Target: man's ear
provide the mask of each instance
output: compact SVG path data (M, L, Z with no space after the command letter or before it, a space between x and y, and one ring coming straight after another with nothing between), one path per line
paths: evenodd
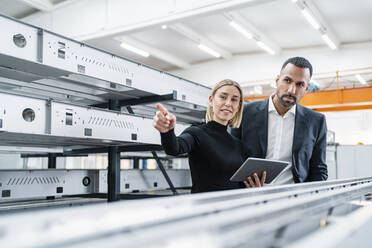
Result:
M307 82L306 85L305 91L307 92L308 91L310 86L310 82Z
M280 75L277 75L275 79L276 86L278 87L278 83L280 78Z

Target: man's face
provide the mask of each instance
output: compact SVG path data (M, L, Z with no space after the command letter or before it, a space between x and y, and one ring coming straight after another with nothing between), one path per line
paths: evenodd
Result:
M284 67L280 74L276 79L276 84L277 86L275 94L279 103L285 108L289 108L295 104L300 101L305 94L309 87L310 76L310 72L308 68L301 68L294 65L290 63L288 63L285 68Z

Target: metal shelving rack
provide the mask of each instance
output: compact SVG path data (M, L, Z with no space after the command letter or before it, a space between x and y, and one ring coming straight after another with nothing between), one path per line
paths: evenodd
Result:
M0 15L0 147L22 147L22 150L37 148L48 154L49 169L55 168L58 154L70 155L107 152L109 160L108 175L108 201L119 200L120 188L120 152L131 151L151 151L157 159L156 151L161 150L159 134L152 127L152 116L155 111L155 102L161 102L176 115L180 122L175 131L179 133L190 124L203 121L206 108L206 101L210 88L201 85L92 47L43 29ZM171 182L160 162L159 167L174 194L177 194ZM2 182L2 190L5 190L6 183ZM5 192L1 199L9 195Z

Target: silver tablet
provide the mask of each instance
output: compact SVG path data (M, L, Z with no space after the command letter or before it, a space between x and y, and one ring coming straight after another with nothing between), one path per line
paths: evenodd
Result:
M288 162L275 160L271 160L258 158L253 158L251 157L246 160L230 179L230 181L241 182L247 180L247 177L250 176L252 177L254 173L257 173L260 178L262 173L262 172L266 170L266 178L265 183L271 183L289 164Z

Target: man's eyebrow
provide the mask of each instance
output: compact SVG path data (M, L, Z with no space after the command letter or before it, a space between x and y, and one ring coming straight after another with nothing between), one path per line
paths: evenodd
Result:
M287 78L291 80L292 82L293 80L290 76L286 75L285 75L285 78Z

